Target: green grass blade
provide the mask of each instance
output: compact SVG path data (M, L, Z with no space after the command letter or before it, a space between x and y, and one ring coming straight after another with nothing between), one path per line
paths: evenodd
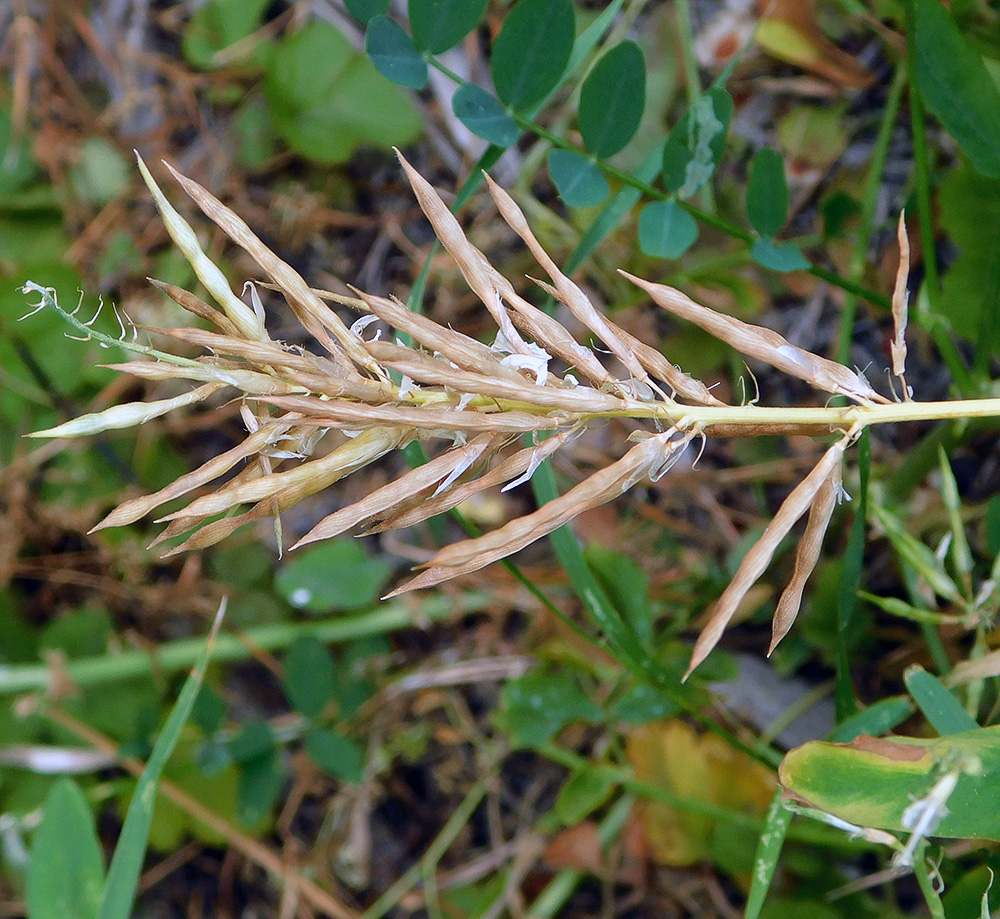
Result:
M918 665L913 665L904 672L904 683L932 727L942 736L978 729L978 723L968 714L955 697L938 679Z
M775 793L766 817L764 830L760 837L756 854L750 891L745 909L744 919L757 919L762 909L773 878L793 813L783 805L783 790L779 788Z
M904 696L894 696L883 699L839 724L827 737L828 742L848 743L860 735L878 736L887 732L901 723L913 713L915 707L911 700Z
M156 798L157 786L163 769L191 712L203 679L226 605L223 601L201 655L188 677L160 735L155 744L145 769L138 781L109 869L97 915L98 919L129 919L134 903L139 878L147 847Z
M835 705L838 723L856 714L857 708L849 671L847 644L857 605L857 592L860 586L863 568L867 516L868 488L871 460L870 431L866 428L859 439L857 452L860 475L859 492L856 499L856 509L845 555L845 562L837 608Z

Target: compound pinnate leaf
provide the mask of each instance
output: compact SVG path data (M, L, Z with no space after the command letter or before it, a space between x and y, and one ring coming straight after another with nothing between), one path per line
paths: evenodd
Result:
M334 695L336 682L334 661L327 648L315 638L303 635L292 644L285 658L284 665L285 670L283 683L286 695L291 705L308 718L316 718Z
M785 272L808 269L811 265L794 242L777 245L770 238L763 238L756 241L751 248L751 256L755 262L768 269L781 272Z
M607 52L593 68L582 85L579 106L579 124L585 147L600 158L611 157L627 145L639 127L645 103L645 64L641 50L635 42L623 41Z
M42 809L42 819L34 835L28 869L26 894L28 915L33 919L64 919L69 916L91 919L96 916L104 879L103 860L89 804L77 785L70 779L60 778L50 788Z
M386 14L390 5L390 0L344 0L346 6L351 13L363 22L367 23L373 16Z
M499 147L506 148L515 143L520 134L520 129L498 100L480 86L472 83L463 83L458 89L452 99L453 112L463 125L477 136Z
M581 155L570 151L556 149L549 153L548 162L550 176L564 202L571 207L584 207L595 206L603 202L610 193L610 188L604 176L596 165Z
M364 779L364 754L362 748L352 739L330 729L314 729L305 738L305 749L311 759L325 771L333 777L347 782L358 783Z
M574 11L571 0L520 0L504 21L492 49L491 70L495 87L501 100L516 110L525 110L541 100L560 82L571 54L575 35Z
M913 0L913 69L914 81L927 107L946 128L978 171L987 176L1000 176L1000 95L982 59L966 39L946 7L938 0Z
M408 16L415 44L420 48L434 54L439 54L450 49L465 37L479 22L486 8L486 0L408 0Z
M931 834L938 837L1000 839L1000 811L983 803L994 800L1000 773L1000 727L988 727L934 739L896 737L883 740L863 735L848 745L812 741L787 753L778 772L782 785L796 799L857 826L899 831L907 829L904 813L917 802L926 799L945 774L953 772L957 780Z
M746 206L751 225L761 236L771 238L778 234L786 222L789 208L789 195L782 158L777 151L769 148L763 148L756 154L750 168L746 197Z
M428 82L428 69L427 64L404 29L385 15L376 15L369 20L365 40L365 50L376 69L384 76L393 82L411 89L422 89Z
M639 239L640 247L645 254L655 257L673 259L679 258L696 240L698 233L697 223L674 200L655 202L647 206L641 211L639 219Z

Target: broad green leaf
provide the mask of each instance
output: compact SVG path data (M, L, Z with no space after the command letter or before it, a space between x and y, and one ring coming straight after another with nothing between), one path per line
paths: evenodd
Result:
M903 814L916 802L925 798L945 773L955 771L958 782L946 802L946 810L930 835L952 838L1000 839L1000 810L983 803L995 801L1000 777L1000 726L977 729L936 739L906 738L877 739L863 735L850 744L812 742L788 752L778 771L783 786L798 800L855 825L903 832Z
M455 93L452 100L452 106L455 116L474 134L499 147L505 148L514 144L520 135L520 128L497 99L478 85L466 82L462 84Z
M53 783L45 799L41 821L34 833L26 881L27 912L29 919L94 919L97 915L104 878L103 858L91 810L86 798L75 783L67 778L60 778Z
M641 50L635 42L623 41L604 54L588 75L581 89L579 108L579 125L584 144L594 155L604 159L614 155L627 145L639 127L645 103L645 64Z
M789 194L785 176L784 166L780 153L770 148L762 148L755 156L750 167L746 197L747 212L752 226L762 237L774 238L780 231L787 220L789 206Z
M238 733L230 739L227 745L228 751L232 761L241 763L249 761L275 749L276 739L268 723L261 718L247 722Z
M157 786L164 767L174 748L193 707L201 686L224 608L224 603L216 619L215 625L198 660L188 676L156 742L145 768L137 783L108 872L101 898L98 914L99 919L129 919L134 902L139 878L147 847L157 793Z
M553 738L564 727L572 721L599 721L602 716L600 709L585 695L577 680L569 673L536 670L508 683L502 691L503 709L503 720L515 743L525 746L540 746Z
M310 613L320 614L332 611L352 611L362 609L375 602L393 569L392 564L385 559L370 557L358 541L350 538L341 538L328 541L294 554L291 560L280 569L275 579L275 587L289 604Z
M408 17L416 46L433 54L443 53L457 44L478 24L486 8L486 0L408 0Z
M603 202L610 193L610 188L603 174L595 164L580 154L568 150L555 149L548 154L548 164L550 176L561 198L569 207L586 207L595 206Z
M959 252L943 277L940 307L955 333L976 342L985 313L995 317L997 300L990 297L990 290L996 283L996 263L1000 232L983 232L984 227L1000 228L1000 179L986 177L976 171L968 161L963 159L944 175L938 197L941 225ZM992 341L982 343L995 354L1000 348L995 336Z
M573 0L520 0L506 17L494 43L491 58L491 72L498 95L505 104L519 111L529 108L548 94L561 80L572 52L575 35Z
M70 172L70 177L76 197L91 204L106 205L128 189L132 176L132 166L116 148L105 139L98 137L87 137L80 142L75 163Z
M679 706L652 685L643 682L633 685L615 702L609 713L610 719L630 724L640 724L672 717L679 711Z
M781 789L775 793L765 820L765 827L759 838L751 884L744 913L744 919L758 919L768 893L777 865L793 812L783 805Z
M260 28L264 12L269 4L269 0L208 0L193 16L184 31L182 46L185 57L196 67L207 69L217 66L217 54L249 36ZM243 54L239 62L244 63L246 58Z
M365 50L378 72L394 83L413 89L422 89L428 83L428 66L407 32L394 21L383 15L376 15L368 21L365 39Z
M380 75L367 57L354 51L339 30L327 21L313 20L278 44L271 58L265 78L265 90L272 118L279 133L296 152L316 162L332 165L346 161L360 145L372 145L385 148L405 145L417 136L422 126L419 116L404 92Z
M804 256L798 246L791 242L777 245L770 239L758 239L751 248L750 254L755 262L768 269L780 272L786 272L798 270L805 270L810 267L810 263Z
M675 259L683 255L697 239L698 227L692 216L673 200L653 202L642 209L639 216L639 245L644 253L653 257Z
M319 728L310 731L305 740L305 749L313 761L333 777L347 782L360 783L364 777L364 752L357 742L333 730Z
M308 718L315 718L321 713L334 694L336 683L334 660L326 646L311 636L300 636L291 646L284 660L284 676L283 683L286 695L291 705Z
M913 13L912 68L915 83L927 107L946 128L978 171L987 176L1000 176L1000 95L981 57L964 36L941 0L911 0Z
M344 0L346 6L353 15L366 24L372 18L377 15L383 15L387 13L390 5L390 0Z
M554 810L558 819L568 827L578 824L599 807L606 803L614 791L615 783L608 775L597 768L587 765L572 774L560 790L556 799Z
M861 734L876 736L887 732L901 723L913 713L915 707L911 700L904 696L893 696L881 700L838 724L829 735L827 739L831 742L846 743L852 741Z
M241 767L237 795L237 815L241 823L248 828L256 826L266 819L273 809L285 780L277 749L273 748L243 763Z
M911 665L904 673L904 681L908 690L933 728L943 736L975 730L979 725L961 705L953 694L938 679L918 665Z
M191 719L205 734L213 734L223 725L227 711L227 704L219 694L209 684L203 684L196 698L191 715Z
M645 572L630 556L593 543L584 550L584 557L611 601L618 610L622 617L643 644L652 647L652 615L648 595L649 579Z
M68 659L105 654L114 626L107 610L88 607L82 607L49 622L42 631L39 640L39 649L61 651Z
M987 504L986 517L986 531L988 551L995 558L1000 556L1000 495L993 495Z
M701 96L669 133L663 153L663 177L666 188L686 200L707 183L712 176L725 148L726 137L733 113L733 102L727 92L720 88L714 88Z

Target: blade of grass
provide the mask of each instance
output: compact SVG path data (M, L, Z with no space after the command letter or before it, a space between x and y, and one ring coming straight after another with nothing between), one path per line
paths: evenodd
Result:
M868 488L871 460L870 430L866 427L857 443L857 453L860 476L859 492L856 499L856 508L845 555L845 561L837 607L835 708L838 723L856 714L857 706L850 675L847 648L850 630L857 606L857 592L861 585L867 518Z
M775 793L765 820L765 827L760 837L756 854L750 889L743 919L758 919L770 887L793 814L782 804L783 791L779 788Z
M204 642L201 655L188 677L154 746L146 767L138 781L108 872L97 915L99 919L129 919L135 899L139 878L146 852L156 799L157 785L163 769L191 712L205 673L227 604L223 599L208 637Z
M965 710L949 689L944 686L938 679L918 665L913 665L904 672L904 681L908 690L933 728L942 736L978 729L979 725Z

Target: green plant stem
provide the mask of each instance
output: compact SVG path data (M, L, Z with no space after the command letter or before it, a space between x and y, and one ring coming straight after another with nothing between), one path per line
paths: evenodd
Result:
M559 914L585 875L578 869L563 869L550 881L531 905L527 912L531 919L550 919ZM622 830L632 809L633 800L631 796L626 795L619 798L598 825L598 836L602 849L608 846Z
M873 227L879 187L881 183L890 143L901 103L903 89L906 83L906 68L898 65L894 73L887 97L866 180L857 238L849 269L849 280L859 284L864 274ZM838 339L834 359L843 364L849 364L858 300L857 294L849 293L845 300L842 308Z
M212 654L213 663L250 658L254 648L273 652L289 646L300 636L310 636L327 643L344 642L412 627L422 621L433 622L479 609L488 601L488 595L483 592L468 592L459 599L429 593L418 606L399 600L384 601L376 610L355 616L340 616L323 620L273 624L247 629L238 636L230 633L219 633ZM0 696L46 690L55 678L67 678L72 684L81 688L122 681L152 673L173 673L191 668L206 645L202 637L165 643L153 652L135 650L117 654L73 659L62 664L58 674L45 664L10 665L0 668Z
M927 844L924 842L918 847L913 860L913 871L925 900L932 919L946 919L943 904L934 883L927 866L926 851Z
M474 785L451 815L438 835L430 845L421 859L392 884L362 915L361 919L379 919L396 906L401 898L420 882L422 878L426 881L435 870L438 863L448 849L453 843L488 791L488 781L482 780Z

